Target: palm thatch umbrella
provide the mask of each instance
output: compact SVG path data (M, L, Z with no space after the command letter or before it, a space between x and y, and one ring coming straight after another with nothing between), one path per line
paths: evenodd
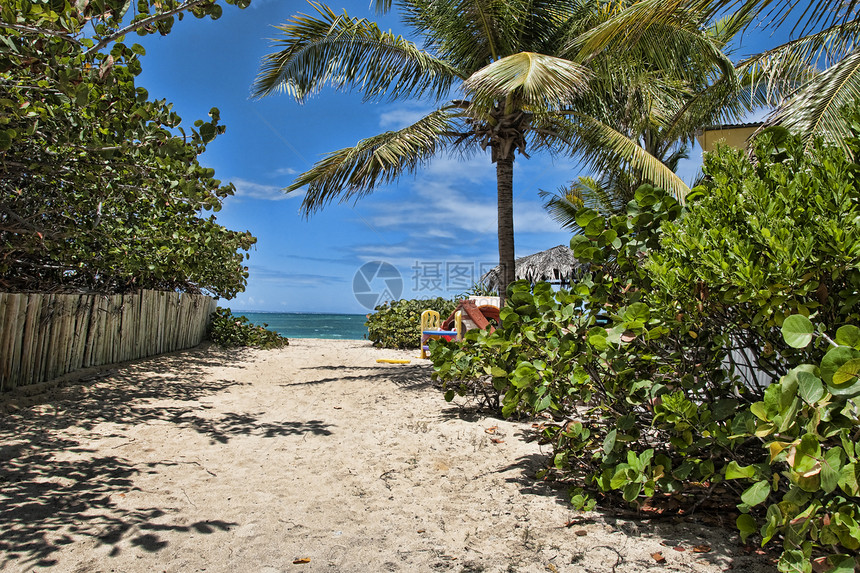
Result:
M516 280L525 279L532 283L543 281L558 284L568 284L574 279L579 277L587 268L587 264L578 261L569 247L560 245L538 253L516 259L515 264ZM485 273L481 278L481 284L490 289L498 289L499 281L500 267L498 266Z

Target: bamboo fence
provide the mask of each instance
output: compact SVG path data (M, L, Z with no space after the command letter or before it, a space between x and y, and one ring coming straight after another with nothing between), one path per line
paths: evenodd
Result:
M203 295L146 290L126 295L28 294L0 293L0 392L49 380L78 369L135 359L196 346L205 337L210 315L216 306L213 298Z

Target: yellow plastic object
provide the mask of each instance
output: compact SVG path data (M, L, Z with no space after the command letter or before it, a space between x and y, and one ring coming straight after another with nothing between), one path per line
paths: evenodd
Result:
M420 353L419 358L425 359L429 357L429 353L425 348L427 342L431 339L440 337L428 332L441 329L441 320L438 312L431 310L425 310L422 314L421 319L420 342ZM458 310L455 314L455 323L456 337L458 340L462 339L463 330L462 323L462 311ZM443 334L452 334L447 332Z
M405 359L407 360L395 359L376 359L377 364L378 363L403 364L407 364L411 363L411 360Z
M424 349L425 343L427 339L423 333L429 330L440 330L441 321L439 313L429 309L422 312L419 334L419 338L420 358L424 359L428 358L428 354Z

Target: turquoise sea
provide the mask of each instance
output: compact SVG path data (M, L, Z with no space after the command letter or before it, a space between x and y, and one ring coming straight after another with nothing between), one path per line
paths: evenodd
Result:
M368 332L364 324L367 319L365 314L333 314L299 313L255 312L238 311L234 310L233 315L245 315L252 323L259 325L268 324L267 328L289 338L310 338L360 340L365 339Z

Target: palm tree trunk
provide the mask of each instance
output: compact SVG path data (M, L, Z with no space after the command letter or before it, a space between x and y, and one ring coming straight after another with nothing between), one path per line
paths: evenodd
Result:
M514 239L513 210L513 153L505 157L496 160L498 203L497 207L498 217L498 235L500 274L499 281L499 293L503 307L505 303L506 293L508 285L516 279L515 274Z

